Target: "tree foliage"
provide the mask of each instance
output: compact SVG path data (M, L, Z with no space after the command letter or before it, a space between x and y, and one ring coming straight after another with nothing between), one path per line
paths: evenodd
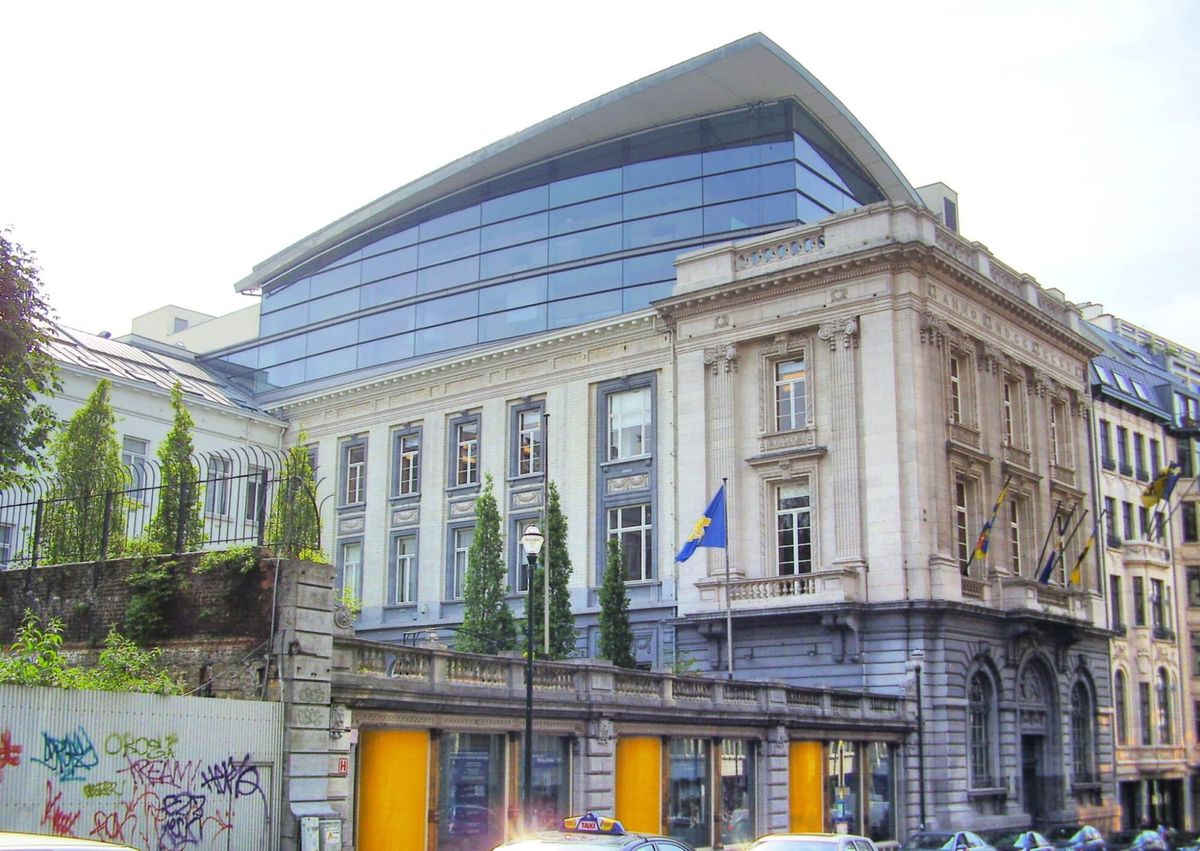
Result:
M264 542L275 549L276 554L285 558L299 558L307 554L314 554L320 550L321 530L315 476L307 449L303 444L307 436L302 431L298 436L298 443L289 450L273 497L264 535Z
M163 554L176 552L181 518L183 522L183 552L195 551L205 542L198 480L199 474L192 460L193 448L192 432L194 421L184 403L181 385L177 381L171 391L171 404L173 411L173 424L157 454L161 471L161 479L156 512L146 532L147 537Z
M624 581L623 562L620 544L614 537L608 540L606 566L599 596L600 605L599 622L599 657L611 660L617 667L630 668L636 667L633 637L629 616L629 600Z
M531 580L531 610L534 614L535 649L538 656L553 659L565 659L575 651L576 635L568 587L572 569L568 546L567 518L563 515L556 485L552 481L549 488L545 535L546 541ZM549 556L549 656L545 654L544 630L546 565Z
M484 486L475 504L475 529L468 556L464 580L464 600L462 636L455 646L464 651L494 654L516 648L516 629L514 617L506 601L507 576L498 508L493 493L492 477L487 474Z
M10 239L10 231L4 229L0 234L0 489L17 483L41 466L39 453L49 440L56 422L51 409L44 403L37 403L35 397L51 395L59 390L54 361L48 353L50 322L49 308L39 294L40 280L39 271L32 253Z
M13 645L0 655L0 683L90 690L119 691L164 694L181 694L184 688L161 664L161 649L144 650L123 636L114 628L110 630L96 667L74 667L62 651L62 621L53 617L44 629L35 615L27 609Z
M115 554L123 551L127 513L126 481L114 424L115 420L109 399L110 383L102 378L85 403L56 435L50 448L55 480L45 504L38 560L40 564L57 564L100 559L106 519L108 524L107 554Z

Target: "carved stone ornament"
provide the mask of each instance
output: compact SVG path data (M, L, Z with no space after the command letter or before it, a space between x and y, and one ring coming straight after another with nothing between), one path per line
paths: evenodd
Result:
M949 323L944 319L930 312L926 312L922 314L920 328L921 342L941 346L945 343L951 333Z
M979 365L980 371L990 372L994 374L998 373L1004 365L1005 355L998 349L985 341L982 345L982 355L979 359Z
M729 326L730 322L727 314L719 314L714 317L714 329L721 329Z
M727 344L729 345L706 348L703 353L705 365L711 368L713 375L717 375L722 370L727 373L737 373L737 359L738 353L736 344Z
M858 324L855 318L846 318L823 323L818 332L818 338L828 342L831 351L837 351L839 340L843 348L858 347Z

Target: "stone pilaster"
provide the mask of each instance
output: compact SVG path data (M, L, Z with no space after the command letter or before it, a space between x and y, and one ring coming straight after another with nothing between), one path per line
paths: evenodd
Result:
M705 349L707 418L710 428L707 452L707 480L706 501L720 486L722 478L728 478L726 493L726 508L739 504L735 498L736 480L734 473L736 467L735 394L735 383L738 370L738 351L735 343ZM739 575L744 573L738 554L735 538L731 535L727 543L730 572ZM725 559L720 552L708 560L709 575L724 574Z
M841 318L821 324L818 337L829 344L830 356L830 375L831 451L830 456L832 478L831 489L834 495L835 541L834 565L859 567L864 564L862 542L860 497L858 389L856 352L859 340L859 327L856 318Z
M770 729L767 740L763 744L765 751L764 758L761 763L766 773L765 782L762 787L765 791L766 797L762 811L765 821L763 832L783 832L789 830L790 785L789 740L787 728L783 726L777 726Z

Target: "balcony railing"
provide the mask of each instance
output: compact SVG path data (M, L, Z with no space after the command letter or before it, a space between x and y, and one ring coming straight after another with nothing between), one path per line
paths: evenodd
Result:
M1117 466L1115 460L1111 457L1101 457L1101 465L1104 470L1109 471L1115 471Z
M802 574L732 579L728 584L728 597L734 608L749 608L854 601L859 597L859 573L853 568L834 568ZM698 584L705 602L714 602L723 609L726 599L726 583L718 577L711 577Z

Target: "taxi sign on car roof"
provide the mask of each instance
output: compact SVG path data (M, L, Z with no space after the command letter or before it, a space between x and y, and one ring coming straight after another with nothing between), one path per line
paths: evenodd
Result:
M563 831L586 833L616 835L625 835L625 830L622 824L617 820L600 816L593 812L588 812L580 816L563 819Z

